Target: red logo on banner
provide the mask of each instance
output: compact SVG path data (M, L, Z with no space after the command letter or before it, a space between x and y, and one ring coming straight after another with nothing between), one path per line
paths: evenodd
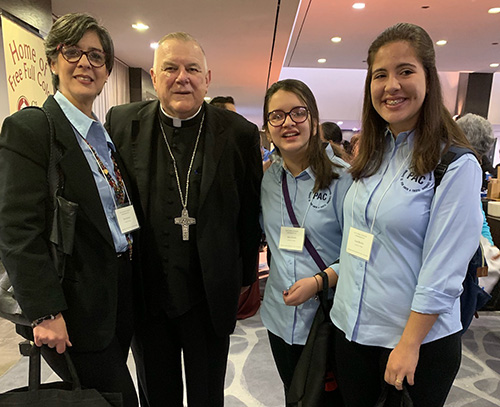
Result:
M29 103L26 97L25 96L21 96L18 100L17 107L18 107L18 111L24 108L29 106Z

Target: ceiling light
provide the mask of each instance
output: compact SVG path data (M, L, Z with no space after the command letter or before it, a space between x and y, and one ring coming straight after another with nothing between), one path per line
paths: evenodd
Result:
M500 13L500 7L494 7L496 8L492 8L488 10L488 13L491 14L496 14Z
M491 62L490 67L495 68L499 67L500 65L499 63L492 63Z
M325 58L321 58L316 62L323 64L321 63L325 63L326 61L326 59Z
M157 49L159 47L159 43L157 42L152 42L151 44L150 42L150 47L153 49Z
M359 129L355 127L353 127L352 130L353 132L357 132Z
M208 102L211 100L211 97L205 96L204 99L207 103Z
M139 31L143 31L149 29L149 26L142 23L135 23L137 24L132 24L132 27L137 30Z
M352 8L357 9L364 9L365 7L365 3L354 3L352 7Z
M341 42L342 38L341 40L341 37L333 37L332 39L331 37L331 41L334 43L338 43Z
M339 125L339 126L343 124L343 121L337 121L337 125Z
M435 43L437 44L435 45L442 46L447 44L447 40L439 40Z

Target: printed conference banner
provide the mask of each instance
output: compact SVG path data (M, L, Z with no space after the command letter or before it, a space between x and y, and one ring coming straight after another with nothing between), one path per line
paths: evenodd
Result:
M10 113L11 114L27 106L41 106L47 97L52 91L51 75L50 68L46 60L43 41L41 38L16 24L7 18L2 16L1 20L6 74Z

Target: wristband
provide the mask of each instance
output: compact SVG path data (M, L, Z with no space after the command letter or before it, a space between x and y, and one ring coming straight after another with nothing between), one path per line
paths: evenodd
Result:
M313 276L316 282L317 288L317 292L321 291L320 284L317 278L315 278L319 275L317 274L316 274Z
M56 317L57 316L53 314L49 314L45 316L44 316L33 321L32 320L31 327L34 328L43 322L47 320L54 320Z

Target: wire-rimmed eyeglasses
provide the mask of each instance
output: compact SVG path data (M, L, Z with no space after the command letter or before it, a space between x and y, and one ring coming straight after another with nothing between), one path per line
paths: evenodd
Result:
M298 124L302 123L306 121L309 113L307 108L304 106L297 106L292 109L288 112L284 112L283 110L275 110L267 114L267 118L268 122L271 126L276 127L282 126L285 122L288 115L294 123Z
M99 50L95 50L84 51L77 47L73 46L59 45L58 49L65 60L70 63L78 63L84 54L86 56L90 64L90 65L96 68L102 67L106 62L106 56L105 52Z

